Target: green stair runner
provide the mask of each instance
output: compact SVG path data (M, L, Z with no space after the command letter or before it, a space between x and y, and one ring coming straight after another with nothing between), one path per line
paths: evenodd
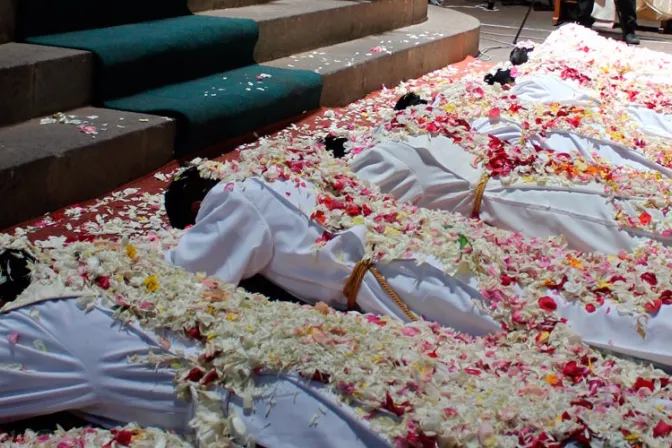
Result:
M70 18L56 28L61 15L84 3L79 0L60 0L58 8L49 7L50 0L27 0L21 9L20 25L28 43L87 50L97 55L95 98L106 107L136 112L162 114L178 119L178 137L176 155L191 153L230 138L318 107L322 85L322 77L312 72L267 68L254 64L253 53L258 37L258 26L254 21L193 15L184 13L185 0L144 0L132 3L128 0L116 0L92 15L92 24L102 24L108 28L82 29L87 22L80 17ZM39 4L58 17L47 21L41 16L28 13ZM258 83L257 77L263 73L272 75ZM146 21L134 23L139 18Z
M139 94L105 102L106 107L117 109L161 115L168 115L178 118L177 156L192 152L194 148L205 148L228 138L237 136L313 109L319 106L321 90L321 78L318 74L307 71L295 71L252 65L183 83L171 85L143 92ZM272 76L259 82L257 78L263 73Z
M96 76L97 98L106 100L136 93L148 89L168 84L186 81L254 63L252 56L258 35L258 27L254 21L191 15L187 16L100 29L88 30L28 38L30 43L87 50L97 55L100 69Z

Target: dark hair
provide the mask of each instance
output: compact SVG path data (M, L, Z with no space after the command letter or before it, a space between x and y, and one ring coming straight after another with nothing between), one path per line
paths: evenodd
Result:
M29 264L35 263L35 259L27 252L23 250L11 249L7 249L0 253L0 306L4 303L12 302L30 285L31 279L31 272L29 268Z
M486 74L484 80L487 84L492 85L498 83L502 85L510 84L515 81L511 75L509 70L498 69L495 74L490 73Z
M327 150L330 151L335 158L343 158L345 155L345 143L349 140L344 137L337 137L332 134L328 134L323 140Z
M510 62L515 66L523 64L528 62L528 56L529 52L533 51L533 48L515 47L511 52L509 58Z
M422 104L428 104L428 102L413 92L409 92L401 97L395 105L394 110L403 110L411 106Z
M190 167L175 177L167 189L164 196L166 210L170 224L173 228L183 229L190 225L195 224L197 212L194 208L194 203L202 201L210 190L218 183L218 181L204 178L201 176L197 167Z

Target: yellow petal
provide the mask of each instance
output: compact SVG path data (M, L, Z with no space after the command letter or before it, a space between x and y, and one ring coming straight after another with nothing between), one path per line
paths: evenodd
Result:
M385 236L395 236L400 234L401 232L391 226L386 226L384 233Z

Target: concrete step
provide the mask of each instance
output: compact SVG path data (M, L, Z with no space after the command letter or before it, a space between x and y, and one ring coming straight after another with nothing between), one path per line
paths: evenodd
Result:
M93 57L91 53L83 51L16 43L0 44L0 126L17 123L40 116L71 109L89 104L91 99L93 68Z
M57 209L64 206L101 195L112 189L146 174L172 159L175 130L175 123L167 118L89 107L69 111L63 118L66 122L53 122L37 119L0 129L0 195L2 202L0 217L0 229Z
M269 3L274 0L189 0L188 5L192 12L200 12L209 10L235 8L259 4Z
M473 17L448 9L431 6L429 10L428 20L424 23L350 41L279 59L263 64L274 67L311 70L321 74L323 78L323 89L321 97L321 105L331 107L343 106L385 86L392 87L405 80L416 78L445 66L462 60L469 55L474 56L478 55L480 22Z
M205 15L233 18L245 18L255 20L259 26L259 39L254 54L256 62L265 62L294 54L389 31L425 21L428 4L427 0L279 0L268 3L230 9L210 10L201 13Z

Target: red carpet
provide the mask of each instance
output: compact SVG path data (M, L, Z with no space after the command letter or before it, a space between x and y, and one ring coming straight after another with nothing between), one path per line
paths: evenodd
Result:
M6 233L27 232L31 241L42 241L54 237L65 237L69 240L89 240L99 238L111 239L159 231L167 226L162 219L152 218L160 209L158 194L168 185L169 178L160 178L171 174L179 167L179 161L173 161L154 172L119 188L102 198L96 198L65 208L5 230ZM239 157L236 151L217 157L227 150L248 143L248 149L260 135L272 138L280 134L286 135L313 134L320 136L327 133L324 129L335 123L337 127L352 126L371 127L377 123L377 111L393 106L398 98L393 89L386 89L370 94L365 98L343 108L322 108L287 122L283 122L214 147L197 155L206 158L229 159ZM492 66L469 57L461 62L408 83L410 85L431 85L449 78L456 78L470 72L483 72Z

